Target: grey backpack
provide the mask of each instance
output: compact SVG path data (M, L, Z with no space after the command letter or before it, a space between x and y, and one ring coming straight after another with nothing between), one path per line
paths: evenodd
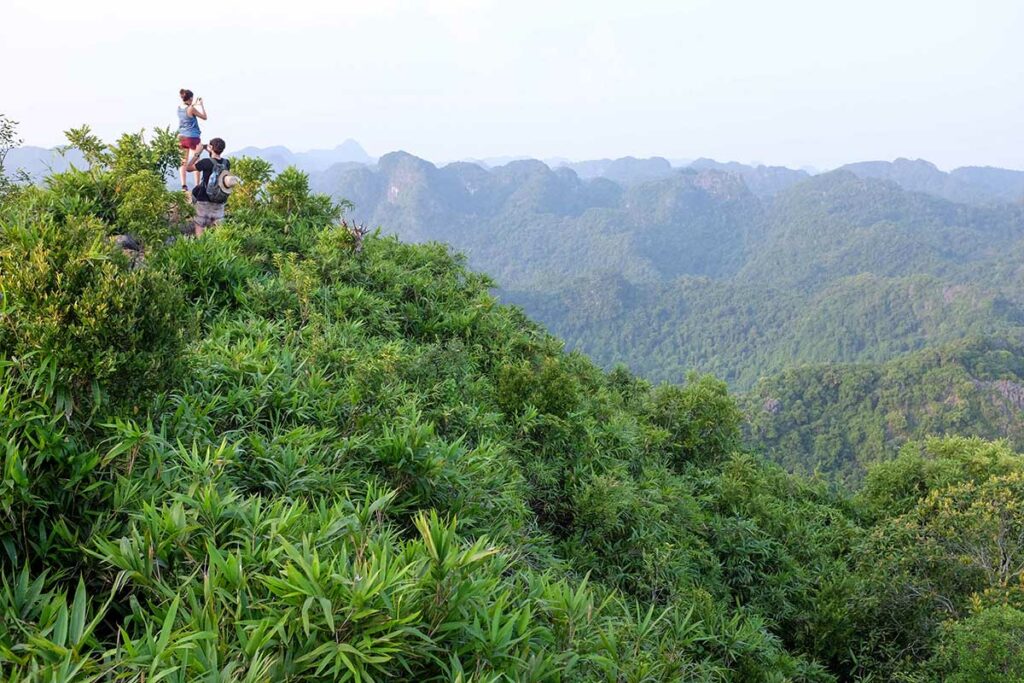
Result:
M222 174L229 169L229 165L228 160L209 158L213 165L213 169L206 184L206 192L209 202L214 203L225 203L230 195L221 188L219 181Z

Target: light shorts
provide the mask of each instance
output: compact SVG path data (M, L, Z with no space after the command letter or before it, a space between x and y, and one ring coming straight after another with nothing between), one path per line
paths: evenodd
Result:
M200 201L195 201L194 204L196 214L194 221L195 226L203 228L209 227L222 220L225 214L225 204Z

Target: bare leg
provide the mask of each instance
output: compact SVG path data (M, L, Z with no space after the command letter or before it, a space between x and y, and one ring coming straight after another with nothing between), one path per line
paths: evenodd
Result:
M183 189L186 185L187 172L186 170L189 158L190 150L186 149L181 149L182 162L180 168L180 178Z
M197 147L192 150L193 156L194 154L194 159L198 159L201 152L202 147L197 143ZM197 169L194 173L195 186L198 186L200 184L201 174Z
M208 219L205 214L205 212L200 212L204 205L201 205L200 203L193 201L193 206L196 211L193 224L193 236L197 238L201 237L208 225Z

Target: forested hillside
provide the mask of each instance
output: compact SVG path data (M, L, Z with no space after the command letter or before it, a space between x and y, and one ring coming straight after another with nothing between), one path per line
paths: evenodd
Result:
M692 371L715 373L737 391L751 391L760 380L805 364L886 363L904 355L972 338L1024 339L1024 285L1019 256L1024 254L1024 204L999 201L1013 195L1014 171L959 169L950 175L925 162L871 162L811 177L805 171L718 163L704 158L685 169L671 169L663 159L600 161L554 170L537 161L519 161L488 170L468 163L439 167L403 153L383 157L377 168L356 168L320 178L319 189L354 201L354 217L384 226L407 239L446 241L465 251L472 265L494 274L502 286L500 299L523 306L527 313L607 368L622 364L652 380L680 382ZM897 430L881 449L877 438L863 444L865 452L853 453L854 437L841 449L825 437L810 439L788 429L797 429L795 421L775 423L790 449L780 460L789 466L853 475L846 467L882 454L891 454L911 433ZM1009 435L1024 421L1014 410L1001 431L973 417L958 422L958 430L989 436ZM895 409L919 437L941 424L915 412L925 408L910 400ZM803 402L809 412L797 431L844 412L836 406ZM770 442L757 442L777 453Z
M857 483L871 463L893 458L904 443L935 434L960 434L1007 440L1016 449L1024 449L1024 346L1019 342L987 338L954 342L876 364L833 364L798 366L763 380L742 400L750 439L769 457L794 471L816 471Z
M609 367L620 361L656 380L678 381L691 369L713 372L740 390L750 388L761 377L800 362L884 361L910 351L968 336L1013 333L1021 323L1018 254L1024 243L1024 205L969 206L902 189L896 184L839 171L803 180L764 199L752 194L741 177L725 170L677 171L674 175L624 187L603 179L583 180L567 169L553 171L539 162L515 162L491 171L463 163L439 168L409 155L384 156L377 170L363 168L340 173L319 189L352 199L358 219L391 227L408 240L444 240L466 251L472 264L494 274L503 285L503 299L518 303L570 343Z
M906 191L889 182L859 178L847 171L816 176L779 193L770 203L757 199L738 176L719 170L688 172L623 188L603 179L584 181L565 169L555 172L538 162L516 162L492 171L461 163L439 168L409 155L388 155L377 170L358 169L333 179L355 204L355 215L376 224L400 226L399 234L416 240L442 239L466 249L472 263L497 275L504 288L503 299L518 303L568 341L608 366L621 362L655 380L680 381L690 369L713 372L743 390L761 377L799 362L884 361L910 351L972 335L1015 332L1022 320L1015 278L992 277L1015 262L1006 256L1022 246L1024 210L1021 206L972 207Z
M714 373L741 390L749 389L762 377L800 363L884 361L905 353L970 335L1019 334L1021 315L1019 307L977 286L953 286L934 277L883 278L868 274L841 279L807 296L790 287L767 288L735 282L724 283L705 278L684 278L668 284L634 285L617 276L596 277L550 292L506 292L506 300L523 306L596 359L610 365L621 362L650 377L677 382L694 368Z
M441 244L412 245L359 232L293 168L274 176L265 161L235 160L245 184L231 196L228 221L195 240L172 239L189 208L160 181L177 156L173 136L127 136L107 147L82 128L71 135L90 165L51 176L44 187L5 187L0 212L0 402L4 476L0 499L0 663L8 680L167 680L664 681L1013 680L1024 675L1024 546L1005 542L1023 535L1024 458L1000 444L955 438L907 446L897 460L872 469L856 497L785 472L740 448L740 411L721 381L694 375L682 386L654 386L622 369L607 373L489 294L494 283ZM143 241L144 254L124 254L110 236L129 232Z
M518 161L490 171L465 162L440 168L408 154L396 153L382 157L376 169L352 169L315 188L354 203L353 217L371 224L392 226L403 238L418 241L436 240L449 242L466 251L472 263L497 277L505 287L539 286L604 269L622 273L634 281L658 281L686 274L732 274L744 263L747 247L762 224L759 202L734 175L714 171L682 173L625 188L603 178L584 181L568 168L553 170L538 161Z

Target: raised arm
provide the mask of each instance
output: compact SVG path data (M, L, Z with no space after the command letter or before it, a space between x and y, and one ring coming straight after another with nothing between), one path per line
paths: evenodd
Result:
M189 106L187 111L188 115L197 117L203 120L207 120L207 114L205 110L205 106L201 97L195 100L194 104Z

